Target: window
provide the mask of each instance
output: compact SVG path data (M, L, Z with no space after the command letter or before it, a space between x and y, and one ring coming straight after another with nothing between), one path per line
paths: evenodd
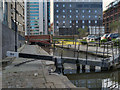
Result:
M72 7L71 3L70 6L71 7Z
M85 23L84 19L82 22L83 23Z
M86 16L81 16L84 18Z
M85 11L86 10L82 10L83 14Z
M89 14L91 11L92 10L89 10Z
M55 6L58 7L58 4Z
M97 16L94 17L97 18Z
M59 12L59 10L56 10L56 12Z
M97 23L97 21L94 22Z
M65 21L62 22L65 23Z
M59 18L58 14L56 17Z
M78 26L75 27L78 28Z
M63 18L65 18L65 15L63 15Z
M91 23L91 21L88 22Z
M72 27L71 25L70 28Z
M59 27L60 26L57 26L57 30Z
M72 18L71 14L69 17Z
M86 26L82 26L83 30L85 27Z
M95 10L95 13L97 13L97 10Z
M65 12L65 10L62 11Z
M75 17L78 18L78 16Z
M88 17L91 18L91 16Z
M70 22L71 23L72 23L71 19Z
M65 26L62 27L65 28Z
M59 21L56 22L59 23Z
M63 7L65 7L65 4L63 4Z
M69 11L72 12L72 10Z
M75 22L78 23L78 21Z
M78 13L78 10L76 10L76 13Z

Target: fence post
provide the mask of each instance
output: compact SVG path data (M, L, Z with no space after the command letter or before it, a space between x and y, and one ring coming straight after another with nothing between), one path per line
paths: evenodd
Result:
M80 44L78 46L78 50L76 63L77 69L77 73L80 73L80 69L79 58L78 60L79 56L79 52Z
M105 45L107 44L103 43L104 44L103 55L102 65L104 65L104 59L105 47Z
M86 65L87 63L88 55L87 57L88 53L88 44L87 42L86 54Z
M112 50L113 62L114 64L114 51L113 50L114 44L112 43L111 42Z
M97 57L98 48L98 44L96 42L96 54L95 61Z

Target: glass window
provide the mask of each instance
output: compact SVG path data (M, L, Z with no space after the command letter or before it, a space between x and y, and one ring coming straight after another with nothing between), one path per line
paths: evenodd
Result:
M89 14L91 11L92 10L89 10Z
M82 26L83 30L85 27L86 26Z
M57 26L57 30L59 27L60 26Z
M78 28L78 26L75 27Z
M56 10L56 12L59 12L59 10Z
M72 27L71 25L70 28Z
M62 27L65 28L65 26Z
M75 17L78 18L78 16Z
M84 18L86 16L81 16Z
M56 22L59 23L59 21Z
M65 15L63 15L63 18L65 18Z
M71 19L70 22L71 23L72 23Z
M97 18L97 16L94 17Z
M91 18L91 16L88 17Z
M65 23L65 21L62 22Z
M58 14L56 17L59 18Z
M65 10L62 11L65 12Z
M95 13L97 13L97 10L95 10Z
M58 7L58 4L55 6Z
M69 11L72 12L72 10Z
M76 13L78 13L78 10L76 10Z
M91 23L91 21L88 22Z
M72 18L71 14L69 17Z
M94 22L97 23L97 21Z
M85 23L84 19L82 22L83 23Z
M83 14L85 11L86 10L82 10Z
M71 3L70 6L71 7L72 7Z
M65 4L63 4L63 7L65 7Z
M78 23L78 21L75 22Z

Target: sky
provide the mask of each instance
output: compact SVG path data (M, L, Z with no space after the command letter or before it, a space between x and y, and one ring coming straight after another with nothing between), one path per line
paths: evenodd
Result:
M106 6L110 4L112 2L116 0L103 0L103 11L106 10ZM51 10L52 8L51 13L52 15L53 13L53 3L51 3ZM53 21L53 14L51 18L51 24ZM50 0L52 1L54 0Z

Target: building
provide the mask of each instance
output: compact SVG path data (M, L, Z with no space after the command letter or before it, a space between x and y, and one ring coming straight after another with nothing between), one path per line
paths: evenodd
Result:
M57 1L59 0L54 0L54 34L57 35L77 35L78 33L78 28L85 28L86 25L89 28L91 26L102 26L103 19L103 15L102 0L89 0L91 1L85 0L80 0L74 1L76 0L70 1L72 0L67 0L67 3L66 0L64 0L60 2ZM89 33L89 29L88 30Z
M3 7L4 5L3 10L3 24L7 25L9 28L15 30L15 24L18 32L18 34L19 34L23 36L25 35L25 30L24 25L25 27L24 18L24 0L21 0L21 2L16 1L15 3L14 1L8 2L4 2L4 0L3 1Z
M31 0L26 0L25 7L25 35L46 35L50 32L48 32L48 28L50 27L50 1L48 0L49 1L45 0L44 1L38 0L35 1Z
M24 0L19 0L21 1L16 0L12 0L10 1L6 0L2 0L2 4L0 0L0 9L3 9L1 10L0 11L1 12L3 13L0 13L0 28L1 26L0 30L1 28L0 32L1 36L0 34L0 56L1 56L0 58L5 58L6 56L6 52L9 51L17 51L17 49L21 47L23 45L24 45L25 40L25 36L24 38L25 34L24 15Z
M107 7L108 7L106 11L103 12L103 24L105 27L105 31L106 33L110 33L111 31L110 27L110 23L115 21L119 20L120 16L120 0L115 0L115 1L110 3Z

